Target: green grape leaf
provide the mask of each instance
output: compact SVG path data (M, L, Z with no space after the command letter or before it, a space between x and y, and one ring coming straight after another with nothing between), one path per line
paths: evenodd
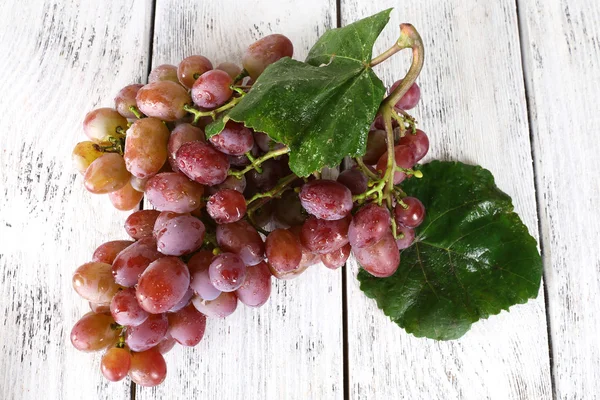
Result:
M376 300L379 307L398 325L416 336L442 340L457 339L466 333L474 322L508 309L512 305L524 303L538 295L542 274L542 263L535 240L513 209L511 198L496 187L492 174L481 167L454 162L435 161L419 167L425 176L421 179L411 179L402 184L406 193L420 199L426 207L426 219L416 231L415 243L401 253L401 261L397 272L389 278L375 278L362 269L357 276L366 295Z
M306 176L325 167L338 165L345 156L360 156L365 154L368 131L385 93L384 85L368 65L375 40L388 21L391 10L387 10L344 27L328 31L322 36L309 53L306 63L284 58L266 68L248 93L228 114L229 118L270 136L275 141L286 144L290 149L289 165L293 172L300 176Z
M221 114L219 117L210 123L205 127L205 134L207 139L209 139L213 136L219 134L224 128L226 123L229 119L228 115L226 114Z

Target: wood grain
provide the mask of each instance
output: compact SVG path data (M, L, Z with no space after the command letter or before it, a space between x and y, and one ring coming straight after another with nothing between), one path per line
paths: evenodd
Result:
M343 395L343 363L341 271L330 271L318 264L293 281L273 281L273 292L266 305L258 309L251 309L240 304L233 315L223 320L209 319L205 337L197 347L185 349L179 346L166 356L169 371L166 381L159 387L152 389L137 387L136 399L244 399L341 399ZM290 0L276 2L261 0L250 3L242 1L212 2L157 0L153 56L152 61L154 66L165 63L178 64L184 57L195 54L207 56L216 65L225 61L241 63L241 55L249 44L270 33L283 33L291 39L294 45L295 58L303 59L320 34L335 23L335 5L332 1L308 0L299 8L297 2Z
M108 384L99 371L99 355L80 353L73 348L69 338L71 327L90 308L71 288L71 274L81 264L90 260L95 247L104 241L125 237L122 225L126 214L114 211L107 197L92 195L84 190L81 177L71 168L70 154L75 143L85 140L81 126L85 113L95 107L112 105L114 95L123 85L140 80L146 70L149 30L148 19L150 2L145 0L110 2L28 1L4 0L0 5L2 24L0 31L1 70L0 97L2 149L0 153L0 178L2 195L0 199L0 315L4 325L0 332L0 398L4 400L50 398L79 399L129 399L129 383Z
M557 399L577 399L596 398L600 393L600 316L600 252L597 247L600 240L598 199L600 195L600 183L597 160L600 149L596 134L600 120L600 100L600 35L598 29L600 6L597 1L563 1L549 2L537 1L519 1L520 18L535 162L548 297L550 330L552 339L553 374Z
M511 1L476 2L426 0L412 3L385 1L362 2L354 0L341 0L342 25L389 7L400 6L393 12L391 22L378 42L375 53L383 51L397 38L399 22L411 22L422 32L427 53L424 71L418 81L422 91L422 101L415 111L420 127L429 134L431 145L429 158L440 158L480 164L494 173L498 186L513 197L516 208L533 235L537 235L537 224L533 174L515 7ZM552 397L543 292L533 301L476 324L466 336L457 341L441 342L414 338L400 329L378 310L374 301L366 298L359 289L356 279L357 265L353 260L347 269L348 293L349 386L351 399L425 398L430 399L547 399ZM408 65L410 55L398 56L376 70L388 85L402 76Z

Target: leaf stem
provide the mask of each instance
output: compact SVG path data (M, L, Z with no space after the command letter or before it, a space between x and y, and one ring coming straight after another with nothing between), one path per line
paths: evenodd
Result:
M392 56L403 49L405 47L400 47L399 41L397 41L393 46L388 49L383 53L374 58L369 62L369 66L372 67L378 65Z
M251 160L252 164L240 171L229 170L227 174L234 176L239 179L246 173L260 166L264 162L269 159L285 154L289 152L289 147L283 147L283 148L271 151L258 158L254 159L254 161Z

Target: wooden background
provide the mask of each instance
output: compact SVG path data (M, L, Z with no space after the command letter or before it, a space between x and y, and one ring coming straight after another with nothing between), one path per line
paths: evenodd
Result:
M600 4L595 0L393 0L289 0L217 1L143 0L109 1L3 0L0 4L0 136L0 319L0 399L430 399L596 399L600 394L600 234L598 140L600 121ZM517 210L534 236L539 237L545 268L543 287L537 299L479 323L460 341L442 342L414 338L392 324L358 289L355 262L337 272L315 267L293 282L277 282L269 303L258 311L242 307L226 320L210 320L205 339L195 349L178 348L167 355L169 373L164 385L151 390L126 383L108 384L99 373L99 356L75 352L69 342L70 327L89 308L70 287L72 270L90 259L93 249L101 242L126 237L121 225L128 214L112 210L106 198L88 194L70 164L70 150L82 137L81 123L86 111L109 105L119 88L133 82L143 82L151 66L177 62L189 54L203 54L215 62L239 61L245 47L262 36L279 31L292 39L299 60L326 29L346 24L393 6L392 20L376 46L375 54L388 47L398 35L398 22L412 22L423 35L427 52L425 69L419 80L423 96L415 115L432 140L430 157L479 163L493 172L500 187L513 197ZM376 68L387 84L401 76L409 63L406 54Z

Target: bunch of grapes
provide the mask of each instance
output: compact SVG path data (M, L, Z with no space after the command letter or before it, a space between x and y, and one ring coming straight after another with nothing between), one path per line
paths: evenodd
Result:
M83 316L72 329L71 341L79 351L105 351L101 363L102 374L110 381L119 381L128 375L137 384L150 387L163 382L167 372L163 355L176 345L196 346L204 335L207 318L223 318L235 312L238 302L250 307L261 307L271 294L271 277L287 280L298 276L310 266L321 262L329 269L342 267L352 252L366 271L379 278L394 274L400 262L400 251L413 244L414 230L423 220L426 211L418 199L406 196L399 185L403 180L420 176L413 166L428 152L428 135L414 127L414 121L406 112L419 102L420 88L414 83L394 107L393 138L387 131L379 114L368 136L366 154L335 180L320 179L319 173L305 179L294 175L288 165L288 147L239 123L228 121L221 133L206 139L203 129L206 124L237 104L268 65L293 53L292 43L283 35L269 35L250 46L243 57L243 69L228 62L214 68L207 58L197 55L186 58L178 66L162 65L151 71L147 85L129 84L116 95L114 108L100 108L87 114L83 126L89 141L78 143L73 152L76 169L83 174L85 188L95 194L107 194L115 208L132 211L145 196L154 209L133 212L125 221L125 230L132 239L107 242L96 248L91 261L77 268L72 279L76 292L90 304L91 312ZM386 176L394 183L392 191L384 191ZM389 89L394 91L401 80Z

